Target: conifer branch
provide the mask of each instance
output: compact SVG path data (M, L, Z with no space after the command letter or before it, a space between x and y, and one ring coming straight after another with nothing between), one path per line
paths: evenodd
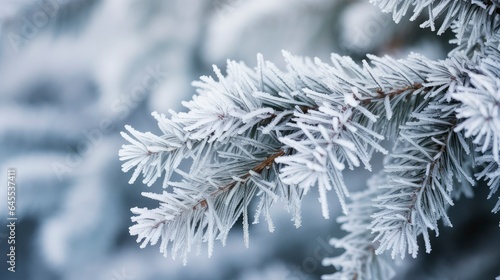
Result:
M438 220L444 220L445 225L452 226L446 211L460 194L471 195L476 180L487 180L491 197L498 191L500 184L500 71L498 55L500 21L498 1L453 0L372 0L385 11L391 11L397 23L413 6L413 20L426 9L430 18L420 26L435 29L436 19L443 19L438 34L450 28L456 33L458 46L446 60L432 61L413 53L404 60L371 56L360 64L347 57L332 54L330 63L294 56L283 50L288 71L282 71L258 54L254 70L239 62L228 61L226 75L214 66L216 78L204 76L192 84L198 89L192 101L184 102L186 112L172 112L170 118L154 113L162 134L142 133L126 126L129 133L121 133L129 143L123 146L119 153L124 173L134 169L130 184L142 174L144 183L150 186L160 177L164 177L163 188L172 187L161 194L143 193L146 197L159 201L159 207L154 209L134 208L130 233L136 236L142 247L161 241L160 251L166 255L170 243L173 258L180 253L186 261L187 254L206 241L210 256L216 239L225 244L228 232L242 215L245 245L249 244L248 206L254 198L259 197L254 224L263 214L271 232L275 229L269 210L277 200L282 200L297 226L301 225L300 206L302 198L313 186L318 188L322 215L329 219L327 192L334 190L345 215L339 221L348 233L346 237L332 239L332 245L346 249L343 255L323 261L343 270L324 279L390 279L393 275L383 253L390 250L394 259L398 254L402 259L408 253L415 257L418 252L417 238L422 234L427 252L431 251L428 230L434 230L438 235ZM397 138L393 151L386 159L383 176L365 192L352 194L352 201L348 202L349 188L344 182L343 169L362 167L370 170L374 152L389 153L380 143L386 138ZM173 171L182 177L178 183L170 181ZM492 211L500 211L500 201Z
M470 172L464 168L467 157L463 156L469 151L465 141L460 141L461 135L457 135L454 131L457 120L453 110L458 106L443 99L438 103L432 103L424 107L423 111L414 114L414 120L407 123L402 129L400 141L400 147L395 148L397 152L391 155L393 161L385 167L385 171L395 175L388 175L387 183L379 187L388 190L375 199L376 207L381 209L378 213L374 214L371 229L378 234L374 240L381 243L376 253L381 253L387 250L392 250L392 258L399 254L402 259L408 251L415 258L418 252L417 237L423 233L427 254L431 249L428 233L428 229L438 232L437 220L444 219L446 225L451 226L451 222L447 215L447 207L453 205L453 192L458 192L454 186L454 180L461 181L465 180L472 185L476 182L469 176Z

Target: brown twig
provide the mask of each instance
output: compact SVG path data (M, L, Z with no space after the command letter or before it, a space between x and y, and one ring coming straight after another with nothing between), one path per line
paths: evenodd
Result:
M253 168L252 169L253 172L260 174L262 173L262 171L269 167L273 164L275 159L285 154L284 150L279 150L277 153L273 154L267 158L259 164ZM238 181L232 181L232 182L221 187L216 191L210 194L210 197L215 197L224 192L229 191L232 189L236 186ZM196 203L193 207L193 209L196 209L199 204L202 208L206 208L208 206L207 199L203 199ZM243 181L247 180L251 175L250 171L239 178Z

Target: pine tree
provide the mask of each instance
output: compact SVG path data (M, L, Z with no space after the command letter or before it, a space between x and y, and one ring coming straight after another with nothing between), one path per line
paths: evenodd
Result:
M359 65L348 57L332 54L330 63L282 52L288 68L282 71L258 54L256 68L247 67L244 63L228 60L226 76L214 65L216 79L205 75L193 84L198 91L191 101L184 102L187 112L169 112L170 116L153 112L162 134L144 133L127 126L122 135L128 142L119 152L124 172L134 170L130 184L142 175L142 182L149 186L162 177L165 190L161 194L145 192L143 196L159 201L158 209L134 208L130 232L142 246L160 244L160 253L181 256L186 263L190 251L200 252L202 243L207 243L210 257L216 238L225 244L229 231L242 215L245 245L249 245L249 204L258 199L253 224L263 216L272 232L274 228L269 210L275 202L282 201L297 227L301 225L301 199L313 188L318 188L320 207L324 218L329 219L327 193L333 189L344 213L338 220L348 235L330 240L332 245L346 250L342 255L324 259L324 265L334 265L339 271L323 279L389 279L393 277L390 258L417 257L419 250L417 239L423 237L426 252L431 253L429 230L439 234L439 220L446 226L452 226L447 211L461 195L472 196L475 183L485 180L490 188L490 198L496 195L500 184L500 15L500 2L496 0L371 0L385 12L391 12L396 23L412 10L411 21L425 13L427 18L420 26L441 34L450 28L456 37L451 43L457 45L445 60L432 61L418 54L400 60L369 55ZM371 168L372 156L377 152L385 154L384 171L373 176L366 191L351 193L343 178L343 169ZM382 139L393 141L392 151L388 151L381 144ZM178 181L171 181L174 172L182 178ZM500 212L500 199L492 211Z

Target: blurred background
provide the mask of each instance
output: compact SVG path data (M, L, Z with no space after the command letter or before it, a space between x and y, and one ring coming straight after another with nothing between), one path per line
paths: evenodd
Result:
M218 243L211 259L207 258L205 250L200 256L191 256L186 267L181 260L164 259L156 246L140 249L128 232L131 206L152 207L152 203L139 195L148 188L140 183L128 185L130 174L121 173L117 152L125 141L118 135L126 123L141 131L159 132L150 113L154 111L166 113L168 109L182 110L181 101L191 98L194 91L190 83L201 75L212 75L212 63L223 69L227 59L241 60L253 68L257 52L283 68L282 49L304 56L316 56L326 61L332 52L349 55L359 62L368 53L404 57L412 51L434 59L447 57L449 33L440 38L428 30L418 29L419 21L394 24L390 15L383 14L366 1L326 0L140 0L0 0L0 182L6 185L7 168L17 168L17 196L16 273L7 272L7 227L0 227L0 279L27 279L46 280L71 279L142 280L173 279L319 279L320 275L335 272L334 267L321 267L322 257L341 253L328 246L329 237L343 235L334 219L323 220L316 194L307 196L303 205L303 226L295 230L288 214L277 205L275 212L276 232L269 233L265 224L251 226L250 249L245 249L240 228L235 226L225 249ZM500 244L486 241L491 234L498 236L498 218L488 212L493 206L483 202L487 191L478 191L477 200L461 200L451 214L456 228L443 230L439 239L434 240L433 254L421 253L418 260L407 260L397 267L399 279L491 279L500 273L498 269L499 250L487 250L493 246L500 249ZM352 190L364 188L368 173L357 170L346 175ZM0 191L0 221L7 221L6 192ZM340 215L338 203L332 198L332 217ZM160 192L161 186L154 184L149 191Z

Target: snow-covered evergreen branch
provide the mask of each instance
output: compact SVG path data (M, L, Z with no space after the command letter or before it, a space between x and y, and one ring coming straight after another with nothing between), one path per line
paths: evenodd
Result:
M375 67L388 74L381 75L365 62L362 68L346 57L332 56L333 67L318 60L313 65L284 53L291 70L289 73L281 73L274 65L259 58L259 64L256 71L234 62L228 62L228 77L223 77L215 67L219 79L218 83L209 77L202 77L202 82L196 82L200 93L192 101L184 104L191 110L185 113L173 113L171 118L154 113L163 134L159 137L151 133L140 133L128 127L129 132L136 138L122 134L132 144L124 146L120 153L120 159L125 161L123 168L125 172L135 167L131 182L142 172L144 177L143 182L150 185L165 172L164 186L170 185L175 187L173 192L166 192L161 196L149 194L144 195L160 201L165 205L180 205L192 215L201 215L204 210L191 211L194 205L204 204L236 189L248 182L253 182L271 196L263 195L260 209L264 207L266 219L270 220L267 210L274 200L272 189L279 189L289 202L290 209L296 209L303 191L318 183L324 216L328 217L326 191L335 189L346 212L344 197L349 195L340 173L346 164L352 169L362 163L370 169L370 159L374 149L386 152L378 143L385 137L374 131L377 120L374 113L384 116L387 120L393 118L392 108L401 105L413 107L418 95L433 88L423 86L423 78L411 69L432 63L417 55L405 61L371 57ZM154 234L163 228L164 221L178 216L193 221L193 216L185 217L177 207L168 212L169 206L151 210L135 209L137 226L131 227L131 233L139 235L139 239L155 243L158 237ZM279 152L278 156L262 161L278 173L272 175L272 180L256 179L256 167L261 166L259 161ZM180 183L169 182L172 171L178 167L184 158L192 158L193 162L189 172L177 171L185 179ZM220 229L225 235L234 222L233 216L217 217L223 209L207 207L214 219L220 221ZM238 191L236 196L230 196L235 201L250 201L254 193ZM401 121L392 121L392 131L397 130L397 124L407 118L406 113L399 113L393 117ZM168 228L174 230L170 235L166 234L164 239L173 240L180 225L169 223ZM169 217L160 220L148 218L148 210ZM204 221L196 220L201 226L191 228L193 237L196 231L202 231ZM181 246L184 253L190 251L190 240ZM239 217L246 205L233 214ZM295 215L296 225L300 224L300 217ZM281 190L300 188L294 192ZM378 121L385 128L384 121ZM274 188L276 184L283 187Z
M462 135L453 131L456 126L455 108L457 104L449 103L444 97L434 102L421 106L413 115L411 120L402 127L399 140L389 163L385 165L385 170L388 174L387 183L380 187L387 191L375 199L375 206L382 209L373 215L373 220L371 228L378 236L373 240L381 242L377 254L387 250L391 250L393 259L398 254L403 258L408 251L415 258L418 252L417 236L423 234L427 254L431 249L428 233L428 229L433 230L438 234L437 220L444 219L445 225L452 226L447 214L447 207L453 204L453 192L456 191L455 182L466 180L470 184L474 184L474 180L470 178L468 170L464 170L467 164L465 155L470 152L469 146Z
M457 35L457 42L461 42L466 36L466 42L469 46L474 44L482 38L483 36L487 38L497 33L500 26L500 3L496 0L441 0L437 1L433 0L371 0L369 1L377 5L385 12L392 12L393 16L393 20L397 23L407 14L409 9L413 7L413 12L410 20L416 20L421 13L426 12L428 19L419 26L423 28L430 28L434 32L436 28L436 23L440 18L441 24L437 32L438 36L442 34L451 27L455 26L454 31Z
M287 52L283 52L287 67L284 72L258 54L257 66L253 69L240 62L228 61L226 76L214 65L216 79L205 76L193 84L198 90L192 100L182 103L188 111L179 113L171 111L171 118L153 112L162 134L142 133L128 127L129 134L121 133L130 144L123 146L119 153L124 172L134 169L130 184L142 173L144 183L150 186L159 178L164 176L163 188L172 187L161 194L143 193L146 197L159 201L160 206L154 209L134 208L130 233L137 236L143 247L161 240L160 251L166 255L169 244L173 257L180 255L186 260L187 254L207 241L209 256L217 239L224 244L229 231L239 217L243 216L244 239L248 246L248 206L255 197L260 196L254 222L258 222L262 213L268 223L270 231L274 228L269 209L278 200L284 201L297 226L301 225L300 206L302 197L313 187L318 187L323 217L329 218L328 191L334 190L345 215L339 220L350 234L340 239L333 239L332 244L347 250L342 256L325 259L325 264L331 264L343 270L324 279L390 279L392 272L382 253L392 251L392 257L418 256L417 238L422 234L428 254L431 250L429 230L439 233L438 221L443 220L445 225L452 226L446 211L461 194L472 195L472 186L479 180L487 180L491 189L490 198L497 192L500 182L500 108L499 25L498 1L372 0L384 10L393 12L395 21L399 21L413 5L413 20L424 10L428 10L429 18L421 27L433 27L437 19L443 19L438 34L451 27L457 35L458 46L446 60L432 61L414 53L402 60L368 55L368 60L358 64L349 58L333 54L330 62L293 56ZM395 140L393 151L386 158L383 174L367 191L350 195L348 186L344 183L343 170L361 167L371 170L373 152L389 153L380 143L385 139ZM171 182L174 171L182 178L180 182ZM500 199L493 211L500 211ZM477 47L471 45L478 40Z
M188 253L195 247L198 253L202 242L208 242L208 252L210 257L215 239L220 239L224 245L228 233L238 218L243 214L243 223L245 242L247 247L249 242L248 225L248 206L254 195L260 192L260 195L266 194L274 200L278 195L274 193L285 191L296 198L300 198L300 193L295 193L291 190L277 187L275 176L276 172L271 167L275 158L283 154L282 150L266 158L247 172L246 165L232 171L236 173L232 179L220 186L207 185L204 177L190 177L186 173L186 179L178 183L171 183L175 186L173 193L164 192L163 194L143 193L146 197L160 201L160 207L155 209L133 208L132 212L137 215L131 219L137 223L130 228L130 233L137 236L143 247L150 243L154 246L161 238L160 251L166 256L169 243L172 243L171 253L174 258L180 253L186 263ZM225 170L227 166L211 167L207 161L208 172L200 172L200 176L204 175L209 176L214 183L219 181L217 175ZM229 157L225 163L229 166L234 165L235 161ZM258 158L247 161L249 166L251 161L258 162ZM261 208L268 207L262 204ZM236 162L241 165L241 161Z
M482 65L483 74L470 73L471 79L470 86L459 87L456 93L452 94L454 99L461 101L461 106L456 109L457 117L463 121L454 129L457 131L464 131L464 136L472 138L477 150L479 154L476 158L476 163L483 168L479 172L475 174L478 180L487 180L490 188L489 199L498 191L500 184L500 81L496 72L487 69L488 65ZM495 213L500 210L500 197L499 201L492 211Z

